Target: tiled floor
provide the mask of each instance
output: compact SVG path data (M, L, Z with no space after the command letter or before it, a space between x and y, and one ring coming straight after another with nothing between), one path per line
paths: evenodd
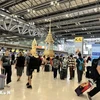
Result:
M2 91L10 92L9 91L12 93L8 94L4 94L6 95L0 94L0 100L87 100L86 95L86 93L83 93L85 94L79 97L75 94L74 89L78 86L77 79L76 77L75 79L71 81L70 82L68 78L65 80L61 80L60 81L59 76L58 74L58 78L54 80L53 77L53 73L51 72L44 72L42 69L40 73L34 72L33 75L32 86L33 84L33 89L27 89L25 85L27 81L27 77L26 77L25 73L24 73L20 82L16 82L17 78L16 80L16 73L15 75L16 70L14 68L13 70L12 83L9 85L12 87L8 88L4 88L6 89ZM100 100L100 95L99 93L92 99L95 100ZM83 79L84 83L86 80L84 77Z

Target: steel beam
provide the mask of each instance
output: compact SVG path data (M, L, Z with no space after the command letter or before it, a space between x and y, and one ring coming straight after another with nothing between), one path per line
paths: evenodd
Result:
M39 4L38 5L27 8L26 9L15 12L15 14L22 14L22 15L26 13L27 13L27 9L33 9L37 11L43 9L51 7L53 5L50 5L50 1L46 1L45 3ZM60 3L68 2L69 0L59 0L57 1ZM74 1L72 0L70 0L70 1Z
M19 36L21 38L31 39L35 38L35 36L24 35L13 32L1 29L0 28L0 33L11 34L9 35L15 36ZM36 38L37 38L38 37L36 37Z
M94 22L82 23L83 24L79 23L81 24L79 25L74 24L76 25L70 25L62 26L58 28L52 28L54 27L50 28L53 30L52 31L60 30L64 30L76 28L80 28L92 26L100 26L100 21L96 21ZM49 27L48 28L49 30Z
M22 2L25 2L27 0L6 0L8 1L1 4L0 5L1 8L6 8L6 9L16 4L18 4Z
M98 29L100 29L100 26L87 26L89 27L85 27L81 28L83 27L79 28L68 29L69 33L71 31L79 31L81 32L82 30L88 30L95 29L93 30ZM54 30L51 31L57 33L60 32L65 32L65 28L64 30L63 29L61 30L52 31ZM84 29L84 28L85 28L86 29ZM67 29L66 28L66 30L67 30ZM76 32L76 33L77 33L78 32Z
M68 19L63 19L65 20L58 22L60 21L52 22L52 26L62 25L74 23L78 22L82 22L96 19L100 19L100 14L98 13L95 14L86 16L79 17L78 19L78 17L73 19L74 18ZM50 23L42 23L38 24L40 27L45 27L49 26Z
M82 35L86 33L86 34L90 32L91 33L95 33L96 32L100 33L100 29L98 30L93 30L95 29L91 30L87 30L81 31L74 32L76 31L70 32L64 32L60 33L62 32L56 33L54 34L57 36L70 35L76 34L74 35L78 34Z
M81 37L79 36L86 38L99 38L100 36L100 34L98 33L94 34L96 35L88 35L90 34L83 35L79 34L81 35L69 36L65 35L60 37L57 38L60 38L71 39L75 39L75 37Z
M100 7L100 5L97 6L96 3L98 3L99 5L100 1L96 1L92 3L87 4L89 5L86 4L79 6L67 9L65 9L65 10L52 13L48 14L48 17L47 14L37 17L36 17L32 19L32 18L28 20L30 20L34 22L38 22L40 20L50 19L49 18L51 19L57 16L60 16L65 15L66 17L66 14L69 14L81 11L95 8Z

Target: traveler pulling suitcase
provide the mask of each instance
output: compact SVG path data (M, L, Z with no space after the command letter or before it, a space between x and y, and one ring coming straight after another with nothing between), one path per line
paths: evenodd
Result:
M79 96L85 92L87 90L92 87L91 81L87 81L89 82L85 82L79 85L75 90L76 94Z
M5 74L5 70L3 69L1 69L0 82L0 90L3 89L4 89L5 84L5 80L6 76L3 74Z

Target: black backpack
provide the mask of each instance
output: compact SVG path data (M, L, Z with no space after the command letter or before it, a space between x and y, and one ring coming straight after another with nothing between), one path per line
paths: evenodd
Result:
M29 64L28 65L29 69L37 69L39 65L39 62L38 58L34 57L35 56L30 56Z
M86 77L89 78L94 79L92 80L97 81L100 77L99 73L98 73L96 68L97 68L99 60L100 59L93 59L92 64L92 66L88 67L87 68Z

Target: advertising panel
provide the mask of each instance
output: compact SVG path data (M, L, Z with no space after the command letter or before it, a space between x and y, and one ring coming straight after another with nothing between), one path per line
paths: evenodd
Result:
M100 57L100 44L92 44L92 59L95 59Z

